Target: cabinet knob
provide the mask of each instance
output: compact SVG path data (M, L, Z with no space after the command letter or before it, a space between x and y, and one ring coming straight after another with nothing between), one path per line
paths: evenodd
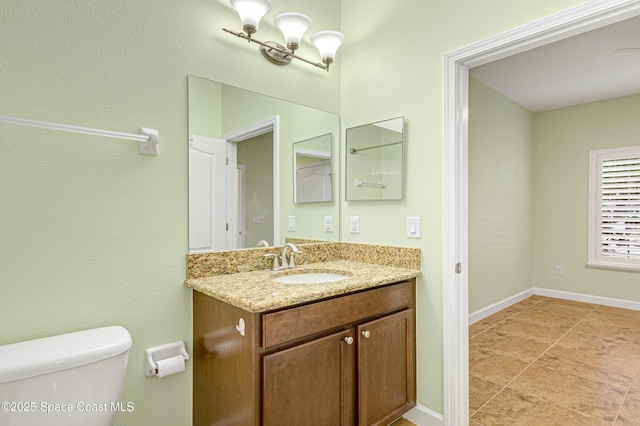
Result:
M362 331L361 333L364 338L369 338L371 334L369 333L371 332L364 330L366 331Z
M353 344L354 342L354 338L350 336L346 336L348 337L344 337L343 340L345 342L349 345Z

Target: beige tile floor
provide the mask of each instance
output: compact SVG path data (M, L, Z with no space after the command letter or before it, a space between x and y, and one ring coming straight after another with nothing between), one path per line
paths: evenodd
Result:
M539 296L533 296L469 326L470 409L470 426L511 425L640 425L640 311L629 310Z
M400 418L389 425L390 426L416 426L415 424L401 417L402 418Z

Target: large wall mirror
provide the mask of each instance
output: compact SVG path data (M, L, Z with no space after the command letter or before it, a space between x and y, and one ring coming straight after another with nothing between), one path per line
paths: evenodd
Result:
M367 200L399 200L403 198L404 130L404 118L401 117L346 129L346 201Z
M322 241L339 241L339 226L326 227L328 217L335 224L339 224L338 179L334 175L338 162L336 157L340 116L195 76L188 76L189 126L189 251L193 253L283 245L286 239ZM322 156L328 178L322 184L322 200L315 199L310 202L298 201L296 173L297 162L310 161L294 156L295 150Z

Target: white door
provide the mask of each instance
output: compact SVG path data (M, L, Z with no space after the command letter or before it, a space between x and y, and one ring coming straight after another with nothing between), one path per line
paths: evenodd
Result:
M331 201L332 197L331 170L331 165L329 161L325 163L317 163L313 165L298 168L296 171L296 203Z
M227 144L225 140L191 135L189 141L189 252L203 252L227 250L227 187L226 154Z

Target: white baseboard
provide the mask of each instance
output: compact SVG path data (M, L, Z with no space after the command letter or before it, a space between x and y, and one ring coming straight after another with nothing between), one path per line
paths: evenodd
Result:
M443 426L444 424L443 415L440 414L425 407L418 404L408 412L403 415L404 418L414 423L419 426Z
M640 310L640 302L597 296L568 292L556 290L533 287L533 294L538 295L563 299L588 303L589 303L634 310Z
M532 288L493 304L485 308L479 310L469 315L469 325L474 323L533 295L537 295L562 299L615 307L640 311L640 302L576 293L562 291L535 287Z
M489 306L479 310L469 315L469 325L470 325L497 312L510 306L533 295L535 288L530 288L520 293L493 304Z

